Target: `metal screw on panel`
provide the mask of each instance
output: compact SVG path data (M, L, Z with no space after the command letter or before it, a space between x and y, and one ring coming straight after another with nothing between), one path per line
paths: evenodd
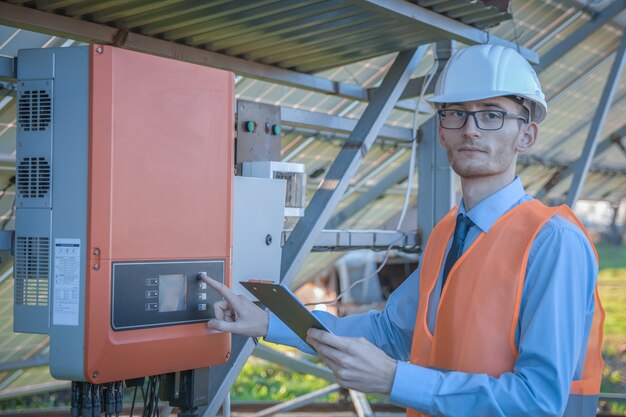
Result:
M269 234L267 234L265 238L265 242L267 246L271 245L272 241L272 236Z
M95 255L99 255L100 254L100 250L99 248L95 248L93 251L94 256Z
M230 352L227 352L226 355L226 359L229 359L230 355Z
M92 374L92 378L95 379L96 379L100 376L99 375L98 371L94 371Z
M98 54L102 54L103 50L103 48L101 47L97 47L96 49L96 53Z
M98 270L100 269L100 265L98 264L94 264L93 268L94 270Z

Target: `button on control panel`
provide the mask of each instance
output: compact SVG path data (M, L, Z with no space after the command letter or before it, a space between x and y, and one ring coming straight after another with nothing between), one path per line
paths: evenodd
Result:
M224 282L225 268L225 260L217 260L195 261L127 262L113 263L112 273L113 289L111 316L112 328L117 331L123 330L174 325L206 321L214 316L213 304L223 298L205 283L197 278L202 271L219 282Z

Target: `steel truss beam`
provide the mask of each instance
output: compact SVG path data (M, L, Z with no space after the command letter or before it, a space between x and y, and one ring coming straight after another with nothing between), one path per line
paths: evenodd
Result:
M326 367L317 365L316 364L305 360L287 356L267 346L260 344L254 349L253 354L256 357L264 360L282 365L301 373L312 375L330 382L337 382L331 370Z
M579 28L541 57L539 63L535 66L535 70L539 73L547 68L573 48L574 46L578 45L598 29L622 11L626 6L626 0L616 0L597 15L593 16L591 20Z
M287 285L291 283L314 244L315 239L328 220L332 212L345 192L358 167L361 160L371 146L377 134L409 80L410 76L428 47L424 45L415 50L406 51L399 54L383 81L380 88L371 101L332 165L323 181L307 207L305 215L296 225L291 236L283 248L281 272L281 281Z
M392 230L322 230L319 234L312 249L313 251L318 250L324 251L333 250L343 250L363 248L375 249L400 248L414 248L417 244L416 239L414 235ZM286 230L282 232L282 237L283 243L287 241L294 230Z
M417 163L419 168L418 181L418 227L419 233L418 244L423 245L427 240L434 227L456 202L455 192L456 188L456 176L451 167L445 150L439 143L437 118L432 118L423 124L420 130L421 138Z
M594 160L600 156L611 147L614 145L620 146L620 141L622 137L626 135L626 124L622 126L622 127L605 138L596 146ZM559 182L567 180L574 172L574 164L564 164L561 166L562 170L558 173L558 177L553 180L547 182L539 192L534 197L542 200L552 188ZM590 166L589 171L592 172L597 171ZM623 176L626 172L621 172Z
M382 179L375 185L371 187L360 195L357 199L352 202L331 218L326 225L326 228L331 229L335 229L340 227L342 223L358 212L361 209L379 197L384 194L384 192L392 186L407 179L408 175L410 161L407 161L397 168Z
M49 355L39 355L37 356L23 360L7 362L0 363L0 372L15 371L21 369L42 366L47 366L49 363Z
M308 206L305 215L297 224L291 236L282 249L281 282L289 287L305 258L314 245L315 240L345 191L355 173L362 158L367 152L399 97L428 46L424 45L416 49L399 53L384 79L379 89L368 105ZM211 369L209 396L212 400L210 405L201 410L203 417L211 417L216 415L230 388L255 346L253 339L233 335L231 354L228 363Z
M44 394L64 390L69 390L72 384L68 381L51 381L51 382L35 385L3 390L0 393L0 400L31 396L38 394Z
M536 52L525 48L521 48L515 44L492 36L486 31L478 29L442 15L404 0L358 0L359 2L363 1L371 8L377 11L382 11L388 13L394 18L400 17L428 27L431 30L442 34L442 39L453 39L468 44L497 44L513 48L519 51L526 59L532 63L537 63L539 58Z
M342 389L340 385L335 383L328 386L293 399L274 406L270 407L251 415L251 417L266 417L274 415L278 413L282 413L294 410L315 402L317 400Z
M358 121L359 120L337 116L286 107L281 107L281 120L284 124L297 127L308 128L322 128L329 131L345 133L353 131ZM385 139L391 139L404 142L412 142L412 134L411 129L385 125L381 127L378 137Z
M310 403L314 400L325 396L342 388L336 382L334 375L329 369L301 359L289 357L264 345L258 345L253 353L254 356L275 363L288 367L302 373L313 375L326 380L332 382L333 384L320 390L307 394L281 404L266 409L254 415L256 417L262 417L272 415L279 412L283 412L295 409ZM368 402L364 394L353 390L349 390L350 396L353 402L356 412L359 417L373 417L374 415Z
M16 76L16 72L15 59L11 57L0 56L0 81L10 81L15 80Z
M626 54L626 29L622 37L622 42L617 52L600 101L598 107L591 124L589 134L586 141L580 158L576 164L574 175L570 189L566 198L566 202L571 208L575 204L583 188L584 182L596 150L598 139L602 129L616 89L621 78Z
M33 9L0 2L0 24L11 26L85 42L108 44L133 50L226 70L251 78L275 83L360 101L369 101L368 89L353 84L339 82L316 76L249 61L202 49L188 46L126 31L101 24L84 21ZM414 111L413 107L404 103L396 103L397 108ZM456 22L463 28L467 25Z

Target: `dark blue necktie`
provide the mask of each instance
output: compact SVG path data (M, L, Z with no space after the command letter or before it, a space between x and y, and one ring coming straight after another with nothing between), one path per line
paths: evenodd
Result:
M463 253L463 245L469 229L472 224L472 222L469 217L459 213L456 220L456 224L453 236L453 240L445 261L442 283L442 289L443 289L448 275L450 271L455 263Z

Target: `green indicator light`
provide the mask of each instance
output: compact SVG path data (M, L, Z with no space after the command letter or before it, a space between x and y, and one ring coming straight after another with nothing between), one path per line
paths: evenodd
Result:
M256 128L256 123L253 121L248 121L244 122L244 130L247 132L251 132L251 133L255 132Z

